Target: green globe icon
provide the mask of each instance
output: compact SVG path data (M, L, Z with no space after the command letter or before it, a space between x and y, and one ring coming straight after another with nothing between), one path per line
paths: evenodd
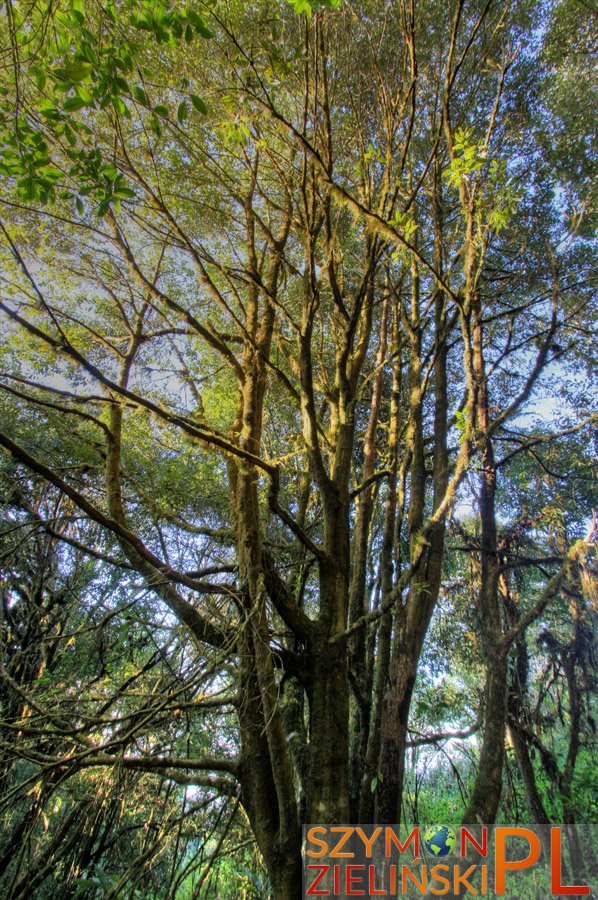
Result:
M451 827L444 825L429 826L424 834L424 845L427 851L434 857L440 858L448 855L454 851L456 844L456 836L454 831Z

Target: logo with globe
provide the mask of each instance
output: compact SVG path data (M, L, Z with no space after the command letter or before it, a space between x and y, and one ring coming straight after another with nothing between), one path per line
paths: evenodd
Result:
M444 825L435 825L427 828L424 834L424 845L427 851L434 857L439 858L447 856L454 851L456 844L456 836L454 831L451 827Z

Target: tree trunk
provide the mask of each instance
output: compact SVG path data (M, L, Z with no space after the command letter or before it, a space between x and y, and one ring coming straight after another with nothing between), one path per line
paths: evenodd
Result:
M370 725L372 674L368 669L367 648L367 629L361 628L351 637L349 644L349 664L353 687L354 698L351 705L350 740L350 809L352 822L359 820L359 799ZM349 625L353 623L369 611L370 601L367 588L368 551L371 523L374 506L374 484L364 489L357 499L355 530L352 545L352 574L349 601ZM387 294L384 303L380 331L380 343L376 359L376 375L372 392L369 418L364 441L364 462L361 481L365 484L374 476L376 459L376 437L383 383L383 370L387 349L387 332L390 294Z
M346 823L349 818L348 747L348 682L346 652L343 642L335 644L323 642L314 648L312 655L313 684L310 699L310 742L309 747L307 820L311 823Z
M509 724L509 732L514 748L518 766L523 782L527 807L532 821L538 824L550 824L550 819L546 811L537 787L535 774L527 743L518 726L517 721L511 720Z
M309 649L310 693L310 734L307 801L308 821L312 823L341 823L349 821L349 696L347 641L339 637L346 628L348 607L348 525L339 502L336 516L327 515L326 555L320 562L320 599L321 613L314 638Z
M384 700L382 718L383 723L380 750L380 769L381 777L376 789L376 822L383 824L399 823L402 798L409 710L415 681L418 656L411 649L406 647L404 652L394 656L391 665L389 683Z
M483 742L473 789L463 816L463 823L481 823L492 824L495 820L501 796L506 730L507 700L508 689L507 682L507 656L501 652L496 652L487 658L487 666L485 696L485 716Z
M496 497L496 470L493 445L490 433L489 399L485 366L480 297L476 292L472 300L473 328L473 362L477 392L476 420L480 446L482 468L479 505L481 528L480 581L478 605L486 660L485 717L483 740L474 786L463 817L464 822L494 824L501 796L506 730L508 687L508 648L504 647L499 596L499 570L495 503Z

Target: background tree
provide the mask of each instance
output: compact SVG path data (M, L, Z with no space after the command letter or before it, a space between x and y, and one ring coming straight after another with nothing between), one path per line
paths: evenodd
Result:
M519 504L517 487L552 474L543 452L577 440L585 455L592 416L588 395L567 383L566 365L577 380L585 364L593 301L588 274L591 255L579 213L569 216L548 172L549 96L542 81L550 50L529 43L537 25L525 3L506 8L489 2L363 3L294 4L304 16L281 4L209 4L181 14L161 7L8 8L4 98L3 299L8 338L3 349L3 447L72 512L65 527L44 511L39 532L63 544L64 567L91 572L70 612L77 622L72 653L84 653L90 639L80 622L95 593L104 591L111 611L90 630L99 644L86 682L69 669L64 680L78 696L71 713L27 693L25 705L5 711L7 726L40 707L51 726L48 747L25 742L25 757L50 790L49 772L127 771L166 787L167 823L117 876L116 888L143 878L161 853L173 853L159 877L174 891L191 863L177 836L195 811L172 785L192 786L214 824L217 852L241 826L244 809L277 897L299 895L301 822L399 820L408 751L482 731L479 762L468 797L461 779L465 820L495 820L501 799L505 737L523 715L507 685L511 654L523 668L525 635L566 590L575 594L580 622L588 599L576 587L580 570L591 578L581 516L558 546L541 529L558 507L531 516ZM456 608L477 650L473 670L485 673L485 699L442 711L423 700L430 679L427 637L439 605L467 571ZM551 646L576 685L580 670L570 646ZM560 419L550 379L561 384L570 407ZM571 722L578 721L576 692L568 685ZM545 403L541 426L532 419L533 403ZM58 845L69 854L67 830Z

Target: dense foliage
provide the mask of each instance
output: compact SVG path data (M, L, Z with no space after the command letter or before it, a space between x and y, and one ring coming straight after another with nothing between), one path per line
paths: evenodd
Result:
M302 822L484 821L595 822L596 560L593 242L595 149L591 132L596 12L585 2L358 0L210 0L184 6L141 0L5 0L0 90L1 464L0 887L5 897L298 897Z

